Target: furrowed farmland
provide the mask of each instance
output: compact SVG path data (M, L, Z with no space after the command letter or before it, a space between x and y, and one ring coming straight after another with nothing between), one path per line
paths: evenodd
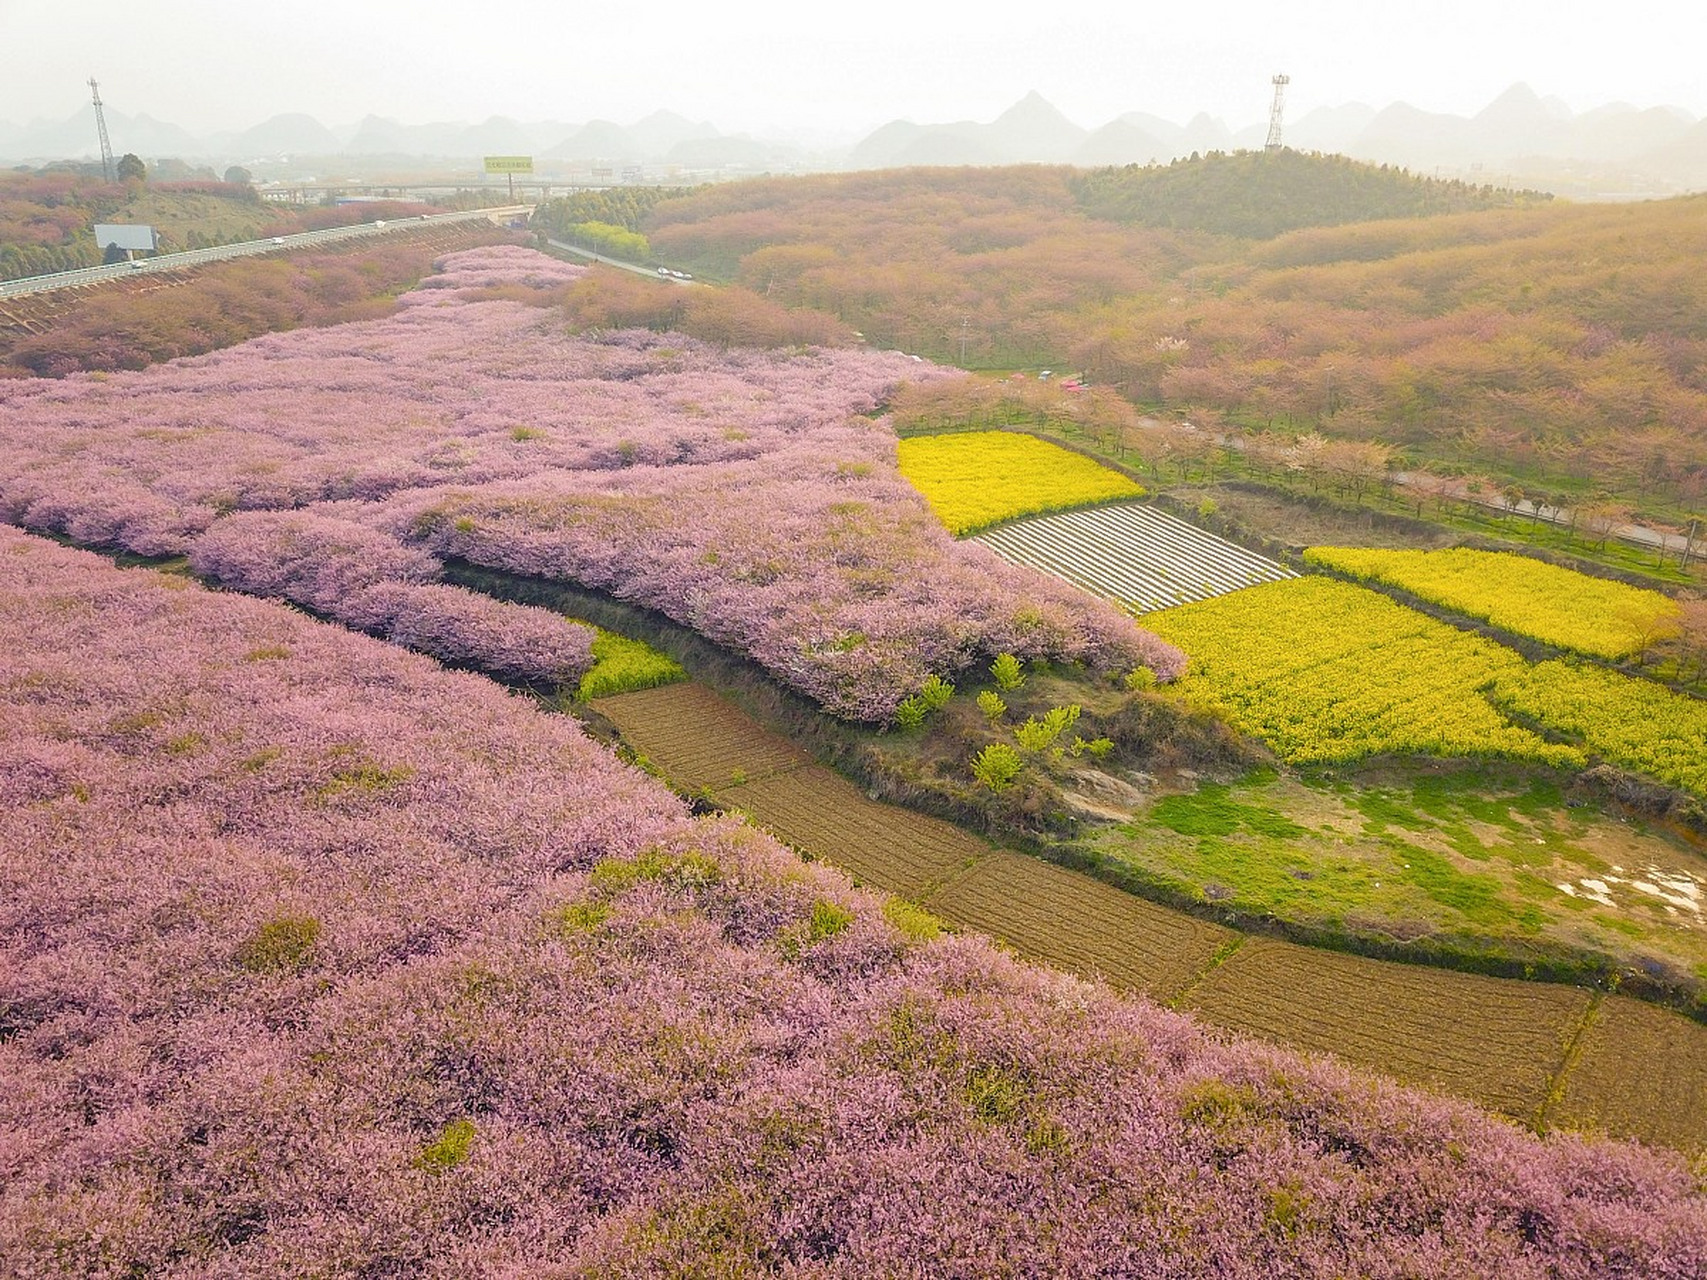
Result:
M1233 820L1282 845L1306 829L1213 790L1226 777L1304 787L1244 732L1298 763L1426 754L1505 760L1528 806L1562 803L1541 784L1613 755L1659 777L1656 753L1608 736L1572 679L1360 588L1287 571L1134 506L1107 469L1012 431L966 436L917 470L882 410L898 387L945 374L893 351L732 343L582 321L588 270L507 245L452 254L387 317L275 335L144 370L0 385L0 949L0 1269L24 1274L1061 1275L1688 1278L1706 1255L1707 1025L1585 987L1410 966L1279 941L1288 919L1140 899L1159 878L1089 836ZM1143 576L1187 603L1138 619L1145 596L1042 575L945 528L1128 516L1144 526ZM1540 887L1600 920L1639 910L1655 869L1674 897L1693 881L1682 863L1595 861L1548 828L1511 819L1496 857L1536 834L1577 888ZM1478 792L1416 846L1470 854L1498 816ZM1355 781L1334 802L1388 833L1403 807ZM1134 564L1135 526L1072 525L1082 557L1108 544ZM1536 713L1541 691L1565 689L1570 707Z
M1262 582L1283 580L1295 576L1283 566L1147 505L1122 504L1016 521L980 535L975 539L1012 563L1033 567L1140 614L1212 597Z
M1660 1096L1707 1097L1707 1026L1657 1010L1673 1051L1646 1064L1651 1096L1633 1102L1620 1093L1617 1073L1597 1066L1591 1078L1577 1080L1568 1053L1597 997L1579 988L1465 974L1350 956L1254 937L1145 901L1083 874L992 847L935 820L875 802L820 765L785 763L789 744L714 695L692 685L605 700L598 709L678 787L701 775L705 751L719 751L720 769L736 779L712 792L803 852L848 870L864 883L905 896L952 926L991 935L1023 955L1162 1000L1181 1003L1222 1026L1387 1072L1402 1080L1459 1095L1529 1123L1539 1123L1545 1103L1568 1084L1580 1122L1618 1134L1707 1151L1707 1132L1691 1117L1680 1123ZM705 745L694 746L695 729L673 729L666 745L659 724L694 724ZM718 704L696 719L686 713L706 702Z

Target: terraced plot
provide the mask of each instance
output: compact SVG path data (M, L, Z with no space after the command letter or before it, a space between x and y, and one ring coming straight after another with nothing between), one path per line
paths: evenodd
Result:
M983 931L1027 957L1190 1008L1212 1023L1295 1047L1324 1053L1533 1122L1541 1115L1594 997L1582 989L1493 978L1361 958L1260 938L1246 938L1223 964L1213 964L1241 935L1038 860L999 850L958 828L876 801L703 687L679 684L593 703L680 788L703 787L806 853L836 863L872 885L914 899L955 927ZM1707 1149L1707 1028L1641 1002L1614 998L1602 1002L1546 1122L1556 1127L1589 1127L1697 1153Z
M1089 976L1098 974L1113 984L1166 1001L1184 991L1220 950L1238 938L1232 931L1144 901L1087 876L1019 855L999 851L985 858L925 902L930 910L952 925L992 935L1026 956Z
M1707 1027L1661 1008L1623 997L1606 998L1584 1036L1577 1062L1568 1078L1564 1094L1549 1119L1554 1125L1594 1130L1671 1145L1689 1152L1707 1151Z
M857 787L829 769L814 765L716 792L719 802L745 810L753 820L794 847L838 865L866 883L915 900L991 852L989 844L947 823L868 799Z
M752 779L811 763L809 755L778 735L766 732L742 712L701 684L681 683L593 701L591 707L616 725L631 748L645 757L677 787L687 791L725 788L738 779Z
M1135 503L1113 505L1021 520L981 534L975 539L1009 561L1033 567L1140 613L1221 595L1260 582L1275 581L1296 576L1280 564L1210 534L1153 507Z
M1582 989L1480 976L1365 959L1266 939L1252 939L1189 994L1187 1003L1214 1022L1291 1046L1333 1053L1353 1063L1376 1068L1403 1081L1448 1091L1522 1120L1537 1116L1570 1044L1593 998Z

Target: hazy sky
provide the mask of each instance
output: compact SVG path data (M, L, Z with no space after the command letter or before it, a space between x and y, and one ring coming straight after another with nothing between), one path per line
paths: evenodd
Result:
M1581 109L1620 99L1642 107L1672 103L1707 116L1707 75L1701 63L1707 16L1699 0L1274 0L1158 0L943 3L891 0L839 5L658 0L647 3L506 0L0 0L0 120L64 119L81 108L93 73L111 110L154 116L199 131L246 128L280 112L305 111L336 127L372 113L411 123L489 118L631 121L663 107L728 131L768 127L854 136L895 117L924 122L991 118L1034 88L1078 123L1093 128L1126 111L1146 111L1179 121L1204 110L1237 128L1266 118L1272 73L1290 74L1289 119L1320 105L1406 101L1426 109L1471 114L1518 80Z

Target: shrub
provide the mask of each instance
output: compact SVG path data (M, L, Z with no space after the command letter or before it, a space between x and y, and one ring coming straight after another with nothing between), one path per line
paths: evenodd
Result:
M1029 753L1038 754L1050 748L1066 730L1075 725L1082 711L1077 703L1064 707L1051 708L1041 720L1031 717L1023 724L1015 728L1014 735L1020 747Z
M985 690L978 693L977 704L980 710L993 725L1000 721L1007 711L1007 705L997 693L991 690Z
M928 911L902 898L891 897L885 900L881 911L885 920L909 941L926 942L938 937L942 931L941 921Z
M894 715L896 724L903 729L910 731L920 728L926 718L927 710L925 703L919 695L915 694L903 699L896 707Z
M1012 653L1001 653L993 661L990 668L992 676L998 688L1004 691L1013 691L1024 685L1026 678L1018 660Z
M1024 764L1013 748L1001 743L992 743L984 748L973 760L972 772L978 783L987 787L993 792L999 793L1011 786Z
M946 708L955 693L955 685L933 674L926 678L918 694L927 712L936 712Z
M1150 668L1140 665L1127 674L1124 680L1125 687L1130 691L1139 692L1154 688L1157 682L1155 674Z

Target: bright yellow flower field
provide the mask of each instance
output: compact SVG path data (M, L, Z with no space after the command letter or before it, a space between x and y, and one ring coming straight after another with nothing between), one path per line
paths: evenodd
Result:
M902 474L921 492L945 526L958 537L1019 517L1140 497L1145 491L1131 479L1070 451L1028 435L999 431L907 438L899 441L899 466Z
M1657 637L1679 610L1675 602L1658 592L1591 577L1524 556L1459 548L1431 551L1317 547L1306 551L1305 560L1363 579L1397 587L1417 597L1522 636L1587 655L1616 659L1628 656Z

